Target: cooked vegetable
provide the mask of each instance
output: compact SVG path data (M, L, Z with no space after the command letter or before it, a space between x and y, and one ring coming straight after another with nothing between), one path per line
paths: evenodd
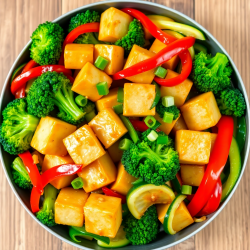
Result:
M236 136L236 140L238 144L240 152L241 152L244 147L246 138L246 121L245 117L239 117L241 118L237 118L237 124L235 124L233 125L237 128L237 132L235 136Z
M155 206L151 206L139 220L133 217L133 215L131 214L124 218L124 230L126 233L126 238L130 241L131 241L132 245L142 245L147 244L156 239L157 235L159 231L159 223L157 215L157 211Z
M108 84L107 82L101 82L97 84L96 83L96 87L98 91L99 96L100 95L107 95L109 93L109 89Z
M80 106L83 107L87 105L88 101L88 100L85 96L79 95L75 98L75 102Z
M233 115L237 117L240 117L244 115L246 109L246 105L244 97L240 90L232 87L228 87L224 89L217 95L219 96L216 100L221 113L225 115Z
M36 215L37 219L47 226L56 226L54 214L55 210L55 202L58 192L59 191L50 184L48 184L44 189L44 199L42 208Z
M116 114L118 114L118 115L123 113L123 104L118 104L114 106L113 107L113 108Z
M167 74L167 70L164 68L160 66L159 65L156 69L155 74L156 76L161 78L165 78Z
M3 121L0 130L0 142L7 153L16 155L21 153L29 149L31 140L34 133L39 122L38 118L28 113L26 110L27 105L26 98L17 99L9 103L2 113L3 117Z
M44 23L39 25L37 29L33 32L32 37L31 35L32 42L30 50L30 55L33 60L39 64L42 65L56 64L58 61L60 57L62 50L62 46L64 39L64 33L62 28L56 23L46 22Z
M78 177L74 179L71 183L71 184L74 189L78 189L83 188L84 183L82 178L80 177Z
M104 70L107 65L108 65L109 62L110 61L101 56L98 56L96 60L95 61L94 65L101 70Z
M161 185L168 181L173 179L180 168L178 154L173 148L173 142L169 137L168 144L164 145L165 144L157 144L157 140L152 142L146 137L150 134L152 130L148 129L147 131L143 132L140 136L139 140L130 146L129 150L124 151L123 156L121 161L125 168L128 173L136 177L141 178L148 183L151 183L157 185ZM166 135L162 132L155 132L160 136Z
M203 45L199 43L196 42L193 46L194 49L196 54L197 54L202 51L202 52L207 53L207 48Z
M119 149L124 150L122 151L128 150L131 144L134 143L129 139L125 138L121 140L119 144Z
M162 97L162 105L165 107L169 107L174 105L174 97L172 96L166 96Z
M132 124L131 125L131 121L126 117L121 114L119 116L126 127L130 136L134 143L138 142L139 138L137 133Z
M152 84L155 85L155 98L151 107L150 106L150 110L154 108L158 103L160 101L161 95L161 90L158 84L154 81L153 80Z
M182 185L182 192L181 193L185 195L191 195L192 193L192 186L186 185Z
M21 73L23 69L26 65L28 63L24 63L22 64L15 69L11 77L11 82Z
M164 116L164 113L167 112L173 114L173 120L177 119L180 113L180 110L174 105L166 107L162 104L162 100L160 100L156 106L156 111L161 118L165 117Z
M229 66L229 61L226 55L218 53L213 57L211 55L201 52L196 55L193 64L193 69L191 74L195 87L201 92L207 92L212 91L216 95L222 90L226 88L231 86L230 77L232 73L232 69L230 65Z

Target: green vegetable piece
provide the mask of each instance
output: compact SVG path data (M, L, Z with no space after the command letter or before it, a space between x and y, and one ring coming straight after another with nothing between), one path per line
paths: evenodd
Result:
M196 42L193 46L194 49L196 54L197 54L202 51L203 53L207 53L207 48L203 45L199 43Z
M88 123L96 116L95 110L92 110L91 112L85 115L85 118Z
M124 89L120 87L118 89L117 98L117 102L123 103L124 101Z
M224 184L226 181L228 177L224 172L223 173L222 171L220 176L222 184Z
M168 136L158 136L157 141L158 146L160 144L167 144L168 142Z
M185 195L191 195L192 193L192 186L186 185L182 185L182 188L181 193Z
M130 146L133 142L130 140L126 138L124 138L124 139L120 141L119 145L119 149L124 151L129 149Z
M137 185L141 185L141 184L146 182L142 179L140 178L139 178L139 179L133 182L132 181L132 185L137 186Z
M155 75L159 77L160 78L165 78L167 74L167 70L164 68L160 66L158 66L155 72Z
M246 121L245 117L241 117L237 119L237 125L236 140L238 144L240 152L243 150L245 144L246 136Z
M84 185L83 179L80 177L78 177L74 179L71 183L71 184L74 189L78 189L83 188L83 183Z
M120 104L113 106L113 108L116 114L118 114L118 115L123 113L123 104Z
M158 135L153 129L148 135L147 137L151 142L156 140L158 137Z
M75 102L80 106L83 107L87 105L88 100L85 96L79 95L75 98Z
M150 128L154 127L156 123L157 120L152 116L147 116L144 121L146 125Z
M99 55L95 61L94 65L101 70L104 70L107 65L108 65L109 61L110 60L103 58L105 57L100 56Z
M166 112L164 114L163 121L166 123L172 123L173 121L173 119L174 115L172 113Z
M163 119L165 111L166 112L173 114L173 120L175 120L179 117L180 111L175 105L169 106L170 107L165 107L162 102L162 99L161 102L160 100L156 106L156 111L160 117L161 118Z
M174 179L171 180L171 183L175 191L179 194L183 193L182 192L182 187L177 177L175 175Z
M158 103L159 102L161 97L161 93L159 85L154 81L153 80L152 84L155 85L155 98L151 107L150 106L150 110L154 108Z
M131 123L128 118L122 115L120 115L120 117L123 122L125 126L128 130L128 132L134 143L137 143L135 142L139 141L139 139L138 135L136 131Z
M14 71L11 77L11 82L19 75L20 75L24 67L25 67L27 63L24 63L22 64L14 70Z
M162 105L166 107L169 107L174 105L174 97L172 96L166 96L162 97Z
M124 218L125 217L130 213L128 207L126 203L124 204L122 204L122 217Z
M156 120L155 124L151 129L155 130L162 125L161 124L160 122Z
M97 84L96 87L98 91L98 94L101 95L107 95L109 92L108 83L106 82L101 82Z

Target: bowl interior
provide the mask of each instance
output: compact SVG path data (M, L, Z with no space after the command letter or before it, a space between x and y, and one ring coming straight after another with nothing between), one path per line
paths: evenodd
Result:
M198 41L204 44L213 55L217 52L227 53L219 43L207 31L194 21L181 13L163 6L148 2L118 1L107 1L84 6L72 11L54 20L66 29L69 21L72 16L87 9L92 9L101 12L112 6L118 8L130 7L135 8L147 14L153 14L164 15L174 19L176 21L196 27L202 30L206 35L207 41ZM1 149L1 156L4 169L9 182L14 192L19 200L34 219L47 230L64 241L83 249L105 249L97 245L95 241L90 241L83 239L80 244L76 244L69 238L67 226L56 226L52 228L49 228L41 224L31 212L29 202L29 193L17 187L11 180L10 165L14 158ZM127 246L120 249L125 250L130 250L134 249L139 250L165 249L178 243L190 237L206 226L206 225L212 221L223 208L233 193L236 188L237 184L230 195L227 199L221 206L217 212L209 216L207 220L201 223L195 223L192 225L173 236L167 235L162 231L158 235L157 240L147 245L141 246ZM14 69L19 65L29 60L29 43L20 54L13 65L7 78L2 92L1 101L1 110L6 107L7 103L11 101L13 97L10 91L10 77ZM244 93L247 104L246 120L247 122L247 142L244 149L243 156L244 161L243 170L246 164L249 148L249 107L247 95L239 73L231 59L229 58L234 69L234 72L232 78L234 85L240 89ZM237 185L238 184L241 177L240 175Z

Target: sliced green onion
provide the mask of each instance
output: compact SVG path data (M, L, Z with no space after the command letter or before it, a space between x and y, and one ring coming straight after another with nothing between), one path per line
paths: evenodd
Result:
M118 89L117 98L117 102L123 103L124 101L124 89L120 87Z
M89 123L96 115L95 111L93 109L91 112L86 114L85 117L86 121Z
M172 96L166 96L162 97L162 105L166 107L169 107L174 105L174 97Z
M158 134L153 130L148 134L147 138L151 141L155 141L158 137Z
M103 58L105 57L99 56L98 56L94 64L95 66L101 70L104 70L107 65L108 65L109 61L110 60Z
M156 123L157 120L152 116L147 116L144 121L146 125L150 128L154 127Z
M131 123L129 119L121 114L119 115L122 121L128 130L128 132L134 143L137 143L139 139L139 137L136 131Z
M126 138L124 138L124 139L120 141L119 145L119 149L124 151L129 149L129 148L132 143L132 141Z
M155 75L161 78L165 78L167 73L167 70L164 68L160 66L158 67L157 68L155 72Z
M168 136L159 136L157 139L157 144L167 144L168 142Z
M152 84L155 85L155 98L151 107L150 106L150 110L154 108L158 103L159 102L161 97L161 93L159 85L154 81L153 80Z
M173 116L173 114L168 112L164 112L163 122L168 123L172 123L173 121L174 114Z
M151 129L155 130L162 125L161 124L160 122L156 120L156 122L155 124Z
M122 114L123 112L123 104L119 104L114 106L113 107L113 108L116 114Z
M71 184L74 189L78 189L83 188L83 183L84 185L83 180L81 177L78 177L72 181Z
M88 101L88 100L85 96L79 95L75 98L75 101L78 105L82 107L86 106L86 105Z
M192 186L186 185L182 185L182 191L181 189L182 194L187 195L191 195L192 193Z
M107 82L101 82L97 84L96 87L98 91L98 94L101 95L107 95L109 93L109 89L108 84Z

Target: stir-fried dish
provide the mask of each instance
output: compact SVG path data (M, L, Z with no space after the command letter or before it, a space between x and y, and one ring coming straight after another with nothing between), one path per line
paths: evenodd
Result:
M110 248L121 247L129 244L144 245L156 240L161 229L168 234L173 235L196 222L204 221L208 215L216 211L232 190L241 172L241 152L244 146L246 134L246 122L244 117L246 105L243 93L233 85L233 70L226 55L221 53L210 54L205 42L206 37L199 29L177 22L165 16L145 14L135 9L127 8L121 10L111 7L101 13L91 10L72 16L65 30L57 23L48 22L40 24L31 36L30 61L21 65L13 72L10 89L14 98L1 113L3 117L0 132L0 142L6 152L16 157L9 168L17 188L26 189L30 194L30 208L40 222L49 227L65 225L62 230L68 230L70 238L76 242L96 239L99 246Z

